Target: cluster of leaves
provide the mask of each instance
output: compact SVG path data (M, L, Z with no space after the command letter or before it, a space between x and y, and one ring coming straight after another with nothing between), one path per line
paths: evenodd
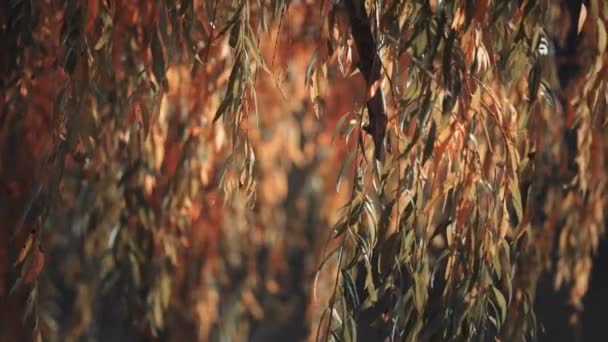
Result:
M342 340L457 340L501 336L510 341L536 337L533 305L538 277L548 267L557 267L556 286L570 283L572 304L578 305L586 289L593 255L604 227L607 143L601 134L608 100L606 39L608 4L595 0L580 8L575 23L558 3L547 1L436 1L416 0L295 2L234 0L80 1L14 1L0 4L1 39L7 50L0 63L3 76L0 121L0 203L11 203L0 207L0 260L11 260L0 266L0 306L12 307L22 315L0 315L0 340L44 336L51 340L145 338L200 340L268 340L293 336ZM557 76L560 62L545 52L550 37L572 36L553 23L569 21L584 53L573 57L580 69L567 80Z
M579 306L587 287L592 258L604 229L606 141L599 132L604 124L607 94L605 86L607 5L594 0L571 25L590 55L579 61L581 69L570 85L555 81L555 60L546 44L560 29L550 30L552 22L568 22L570 13L550 2L540 1L415 1L353 2L333 7L337 15L346 11L352 23L338 36L349 36L339 42L341 50L356 44L359 54L357 64L370 89L366 109L361 114L372 128L383 111L375 109L374 94L383 93L387 124L386 139L380 139L369 129L373 139L359 139L342 168L354 161L358 181L341 221L334 227L338 247L330 253L336 253L339 266L335 291L321 325L319 336L341 340L481 340L485 337L502 336L507 340L535 339L537 326L532 306L538 277L546 267L556 266L556 286L571 282L571 302ZM364 70L371 64L382 65L381 85ZM371 42L360 25L368 25L374 36ZM386 148L386 156L378 159L378 148ZM552 258L554 249L560 255L554 264Z
M314 250L318 222L332 210L323 210L325 186L319 179L330 179L331 168L321 168L321 161L328 158L327 151L319 148L321 124L303 115L309 94L302 88L309 49L304 38L308 35L306 17L314 18L315 6L301 4L288 11L287 3L246 1L90 1L14 2L2 4L3 38L12 52L2 64L4 72L2 106L2 202L12 204L3 211L2 253L11 263L2 269L0 298L11 298L17 319L2 319L2 339L23 339L43 335L50 340L87 338L104 339L144 337L199 339L238 338L272 335L283 326L306 320L302 307L308 305L307 275L313 272L314 257L305 253ZM289 61L299 70L288 81L282 80L277 70L286 69ZM292 88L293 102L287 102L283 89ZM281 26L296 38L288 42ZM276 62L278 66L271 71L267 61ZM287 222L289 216L303 224ZM292 23L282 17L300 18Z

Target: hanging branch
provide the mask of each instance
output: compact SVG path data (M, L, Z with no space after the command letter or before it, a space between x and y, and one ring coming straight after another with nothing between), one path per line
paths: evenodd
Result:
M381 66L370 24L363 0L344 1L350 18L352 34L357 47L359 58L358 67L367 82L368 88L372 89L370 98L367 101L367 107L369 115L369 124L364 127L365 131L372 136L375 146L375 158L380 161L382 154L382 145L386 131L387 121L382 91L379 86Z

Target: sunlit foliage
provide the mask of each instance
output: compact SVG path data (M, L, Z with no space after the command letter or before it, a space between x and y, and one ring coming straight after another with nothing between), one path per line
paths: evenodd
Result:
M607 3L595 0L569 7L557 1L439 0L266 1L168 0L58 0L38 1L10 0L0 4L1 73L0 122L0 308L0 340L170 340L275 340L292 339L361 341L478 340L496 337L508 341L535 339L538 329L533 306L537 282L543 271L555 269L555 287L568 287L572 306L579 308L588 284L591 261L605 228L607 139L603 138L608 100Z

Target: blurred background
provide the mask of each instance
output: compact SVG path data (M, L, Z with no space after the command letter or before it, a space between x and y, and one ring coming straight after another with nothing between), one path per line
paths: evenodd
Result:
M358 116L370 96L367 82L357 71L359 55L348 32L350 23L345 5L337 1L75 1L10 1L0 4L2 95L0 105L0 341L256 341L315 340L336 290L340 261L328 252L339 247L332 228L343 218L363 157L347 164L360 141ZM589 170L589 187L601 190L578 201L581 220L590 231L584 238L568 230L580 221L561 220L575 247L557 247L560 231L539 223L538 258L521 273L531 273L535 309L540 341L602 341L608 297L608 243L601 239L605 223L593 214L604 209L605 173ZM509 27L531 7L538 17L548 17L546 37L554 46L542 75L547 85L564 88L552 101L571 99L582 84L592 85L606 73L606 59L601 50L597 61L584 48L601 44L601 33L580 12L604 25L608 10L603 2L548 2L516 1L508 5L483 0L470 13L499 13L498 25ZM547 189L563 185L545 175L569 171L567 129L556 123L537 135L538 146L552 146L552 134L558 134L558 158L549 158L542 182L549 202L560 197ZM414 19L435 28L441 1L367 1L376 13L417 13ZM490 38L483 36L480 22L491 22L489 16L478 20L476 50L486 42L491 57L475 59L477 69L487 68L499 59ZM522 81L501 93L523 108L530 78L522 72ZM536 110L548 121L567 121L568 105ZM604 137L592 154L579 153L601 169L606 141ZM393 55L395 70L413 68L414 59ZM456 7L469 8L469 0L452 6L452 30L471 22L458 23ZM373 143L367 137L362 152L372 160ZM596 119L590 136L602 137L601 120ZM567 285L556 291L556 273L562 273ZM398 102L387 101L387 114L399 112ZM488 77L488 86L499 88L497 78ZM535 53L530 41L522 55ZM594 79L585 72L597 63ZM480 128L475 129L480 145L484 145ZM546 113L560 113L564 118L557 120ZM582 132L572 143L580 148ZM422 155L426 142L420 141L418 150ZM395 155L404 147L395 143Z

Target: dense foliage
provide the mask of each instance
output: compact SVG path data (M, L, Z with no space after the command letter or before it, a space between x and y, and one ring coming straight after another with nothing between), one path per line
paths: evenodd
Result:
M495 337L508 341L535 339L538 329L533 306L538 279L545 270L555 269L555 287L568 287L572 305L578 309L588 286L591 262L603 232L606 206L608 139L603 137L608 101L608 3L601 1L398 0L306 1L268 0L130 0L13 0L0 3L1 74L0 128L0 341L38 339L53 341L98 340L281 340L289 338L332 340L482 340Z

